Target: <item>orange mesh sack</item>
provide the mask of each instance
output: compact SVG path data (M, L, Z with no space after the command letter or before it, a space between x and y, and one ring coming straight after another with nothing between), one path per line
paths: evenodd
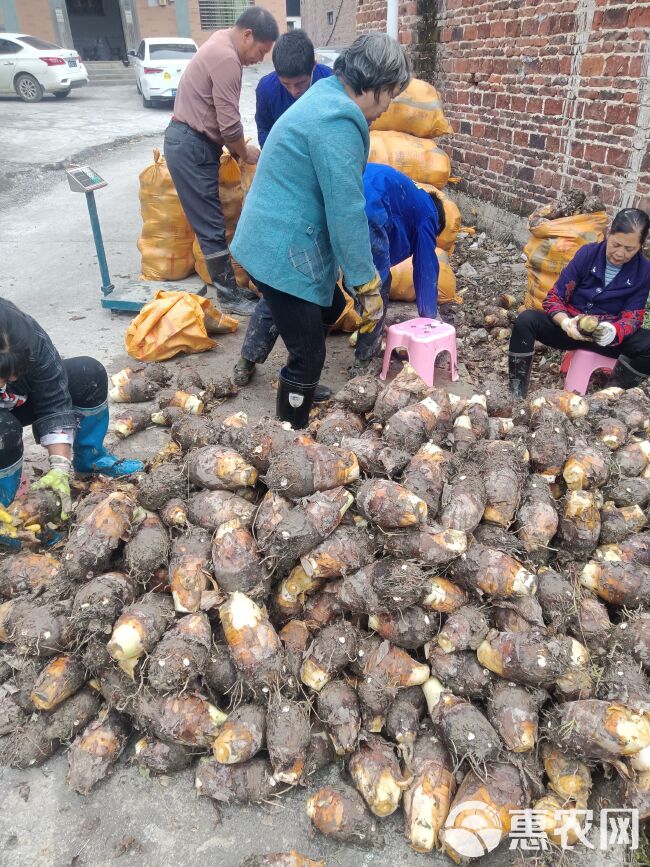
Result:
M524 301L525 308L541 310L545 298L557 280L561 271L572 259L579 248L585 244L603 241L607 222L607 216L604 211L576 215L550 220L535 220L535 226L529 221L530 239L523 250L527 260L528 286Z
M445 215L445 229L437 236L437 246L451 254L454 248L457 236L461 228L462 221L460 211L457 205L441 191L431 184L419 183L418 186L430 193L432 193L442 202Z
M390 131L374 131L370 131L370 143L369 162L389 165L410 177L413 181L430 184L441 190L449 182L451 167L449 156L431 140L412 136L406 133Z
M176 280L184 278L194 272L194 257L192 252L193 232L183 210L165 160L156 147L153 152L155 162L140 173L140 197L143 226L137 245L142 257L141 270L141 280Z
M441 99L436 89L425 81L414 78L400 95L392 101L388 108L372 125L371 130L387 130L398 131L422 138L432 138L449 134L453 131L444 114Z
M413 274L412 257L391 268L391 281L390 300L397 301L414 302L416 297L413 281ZM440 248L436 248L436 254L439 264L438 295L438 303L442 304L451 302L462 303L462 298L456 294L456 278L449 263L448 253Z
M145 305L128 327L125 340L126 349L129 355L141 361L159 361L169 359L180 353L197 353L212 349L217 342L208 335L234 332L238 326L238 321L222 313L207 299L188 292L171 292L160 290L151 302Z

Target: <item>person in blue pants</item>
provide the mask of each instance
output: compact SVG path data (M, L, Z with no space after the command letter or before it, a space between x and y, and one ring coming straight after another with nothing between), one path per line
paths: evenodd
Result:
M362 371L380 351L385 314L388 303L391 283L390 267L413 256L413 277L418 313L421 317L435 318L437 311L439 266L435 252L437 237L445 228L445 215L441 200L436 196L421 189L406 175L386 165L368 163L364 171L363 182L373 261L382 282L381 292L384 304L384 314L375 331L359 335L356 345L354 367ZM278 336L268 304L261 298L249 323L241 350L241 355L234 368L233 379L238 386L246 386L253 375L257 364L264 363L274 346ZM329 399L332 390L320 384L316 389L315 402Z
M59 496L62 504L62 519L67 519L71 507L70 478L72 469L85 474L101 474L113 477L125 476L145 469L140 460L120 460L105 449L103 442L108 429L109 415L107 402L108 380L106 371L100 362L90 357L81 357L62 360L48 335L35 320L6 299L0 299L0 506L7 506L13 501L20 483L23 464L23 427L32 425L34 439L48 451L50 469L32 488L51 489Z

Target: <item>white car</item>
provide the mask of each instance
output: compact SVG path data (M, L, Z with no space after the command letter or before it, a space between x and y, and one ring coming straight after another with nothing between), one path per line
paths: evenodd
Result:
M169 101L175 98L180 79L186 67L198 50L197 44L190 38L171 37L167 38L144 38L136 52L129 52L135 69L137 91L142 94L143 105L150 109L155 102Z
M75 49L66 49L30 35L0 32L0 94L15 93L25 102L39 102L45 93L51 93L58 98L67 97L73 88L84 86L88 83L88 73Z

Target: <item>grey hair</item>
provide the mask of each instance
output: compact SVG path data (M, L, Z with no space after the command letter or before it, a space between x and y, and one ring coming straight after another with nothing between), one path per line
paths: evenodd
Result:
M384 33L372 33L359 37L338 56L334 64L334 73L341 79L358 95L365 91L374 91L377 100L382 90L393 90L398 86L401 93L407 86L411 77L408 59L399 44L391 37Z

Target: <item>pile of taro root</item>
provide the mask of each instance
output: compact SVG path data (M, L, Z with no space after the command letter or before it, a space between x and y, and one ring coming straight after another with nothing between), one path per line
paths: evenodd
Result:
M457 862L465 855L467 827L507 838L514 811L534 808L549 841L562 847L581 838L586 806L636 807L642 819L650 817L650 531L645 530L650 499L650 401L642 390L605 389L586 398L558 390L539 390L515 406L498 387L466 399L426 385L407 364L388 386L367 375L350 380L304 432L207 404L228 394L227 382L204 384L190 367L182 370L171 393L158 365L124 376L112 392L115 399L159 399L157 421L170 425L172 442L135 481L94 480L78 500L68 538L49 552L25 549L0 560L0 735L0 761L21 769L40 764L67 744L68 785L83 795L109 774L129 741L132 760L152 774L169 774L194 764L197 793L225 805L262 801L293 786L306 786L306 811L318 832L345 843L383 847L382 819L402 809L406 842L420 853L441 849ZM25 528L46 524L58 510L47 491L15 502L10 510ZM296 852L255 858L246 864L316 865ZM123 436L148 423L135 409L116 421ZM318 789L317 771L335 762L341 781Z

